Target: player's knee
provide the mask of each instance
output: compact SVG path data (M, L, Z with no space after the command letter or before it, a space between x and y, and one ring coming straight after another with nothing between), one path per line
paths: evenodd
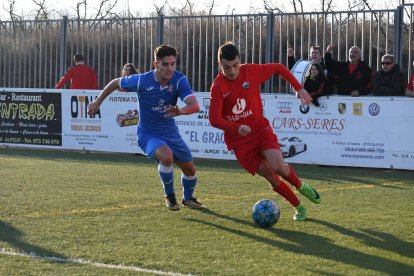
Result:
M173 154L171 150L167 147L161 147L157 149L155 153L155 158L161 163L166 166L172 166L173 162Z
M182 168L182 171L184 175L189 176L194 176L196 173L196 168L194 166L190 166L188 167Z

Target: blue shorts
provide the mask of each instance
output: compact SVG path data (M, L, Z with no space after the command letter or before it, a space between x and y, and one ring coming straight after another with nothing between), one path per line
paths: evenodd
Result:
M155 157L155 151L162 145L167 145L172 151L174 160L177 160L183 162L188 162L193 160L193 155L192 157L191 151L187 145L184 141L179 133L172 132L167 135L169 136L156 136L149 134L145 134L141 133L138 136L138 145L144 153L146 155L150 158L155 160L158 162Z

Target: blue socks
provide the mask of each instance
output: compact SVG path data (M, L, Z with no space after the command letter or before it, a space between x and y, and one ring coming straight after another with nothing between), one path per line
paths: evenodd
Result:
M173 166L168 167L163 165L160 162L158 165L158 170L160 177L161 181L163 185L165 195L168 195L174 193L174 181ZM192 176L187 176L183 174L181 176L181 181L183 188L183 200L187 200L192 198L197 181L197 177L196 175Z
M162 184L164 189L165 195L168 195L174 193L174 181L173 166L168 167L163 165L160 162L158 165L158 170Z
M192 198L195 186L196 186L197 181L197 177L196 175L192 176L187 176L183 174L181 176L181 180L183 188L183 196L184 200L187 200Z

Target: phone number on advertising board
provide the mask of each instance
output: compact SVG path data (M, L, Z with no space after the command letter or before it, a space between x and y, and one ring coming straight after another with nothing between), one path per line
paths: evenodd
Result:
M31 144L35 144L50 145L56 145L60 144L60 141L58 139L54 139L36 138L32 138L34 139L29 138L25 138L25 142L29 144L31 139Z
M384 149L382 148L377 148L371 147L367 148L363 147L350 147L346 146L345 149L346 152L359 152L378 153L384 153Z

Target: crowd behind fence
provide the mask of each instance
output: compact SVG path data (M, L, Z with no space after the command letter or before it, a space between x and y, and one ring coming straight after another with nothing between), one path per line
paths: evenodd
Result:
M87 58L86 63L96 70L101 89L110 80L121 75L123 64L131 62L142 72L152 69L153 49L160 44L170 44L178 48L177 68L188 76L194 91L208 91L217 73L217 49L223 42L232 41L240 48L241 61L247 63L258 63L277 62L287 65L287 48L293 47L296 59L308 59L310 45L321 45L325 50L328 44L335 44L334 59L346 60L348 51L351 46L356 45L362 49L362 60L366 61L375 71L381 67L381 56L387 53L394 54L408 81L412 71L413 33L413 4L408 4L395 9L364 11L351 11L320 13L295 13L192 16L163 16L143 18L125 18L93 20L74 20L64 17L59 20L15 21L0 21L0 87L17 88L53 88L68 68L74 64L72 58L75 53L81 53ZM288 91L286 84L283 80L274 77L263 86L263 92L271 93Z

